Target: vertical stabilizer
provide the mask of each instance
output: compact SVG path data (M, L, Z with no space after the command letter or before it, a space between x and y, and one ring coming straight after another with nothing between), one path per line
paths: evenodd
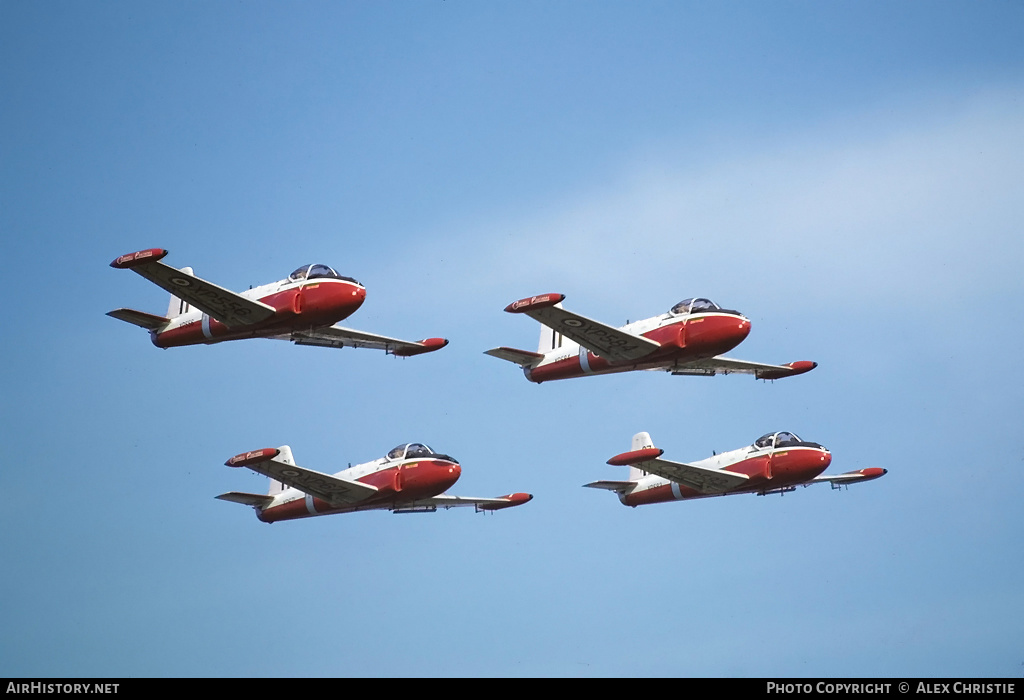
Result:
M187 302L171 294L168 310L166 316L171 319L184 314L192 310L192 306ZM193 268L189 267L183 267L180 271L190 276L194 276Z
M632 441L631 452L654 447L653 442L648 432L639 432L633 436ZM636 481L647 474L636 466L630 466L629 481Z
M551 328L543 323L541 325L540 336L538 346L538 353L545 354L557 349L563 348L567 351L572 351L580 346L573 341L565 338L562 334ZM563 304L559 303L553 306L561 308Z
M281 462L290 465L295 465L291 449L289 445L283 445L278 448L279 454L275 457L275 461ZM287 487L281 482L271 478L267 496L274 496L282 492Z

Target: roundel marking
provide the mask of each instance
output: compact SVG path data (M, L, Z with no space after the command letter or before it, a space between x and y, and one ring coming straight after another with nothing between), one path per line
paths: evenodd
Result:
M281 475L289 477L296 477L300 476L300 473L294 470L289 469L281 470Z
M187 287L191 286L191 282L185 278L179 277L173 277L169 280L174 284L181 287Z
M575 328L580 328L583 324L580 320L574 319L569 318L562 321L563 325Z

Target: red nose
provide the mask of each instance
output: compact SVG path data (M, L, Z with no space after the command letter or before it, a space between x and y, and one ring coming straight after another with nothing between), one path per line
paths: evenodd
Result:
M688 347L698 349L703 353L714 355L720 354L731 350L744 340L750 332L751 324L746 318L736 315L715 315L689 322L686 326L686 342Z
M424 473L429 474L426 480L436 492L434 493L439 493L449 488L457 482L461 475L461 467L458 463L443 461L435 461L430 469Z
M349 297L350 303L356 308L362 305L366 296L366 289L363 287L358 287L353 289Z

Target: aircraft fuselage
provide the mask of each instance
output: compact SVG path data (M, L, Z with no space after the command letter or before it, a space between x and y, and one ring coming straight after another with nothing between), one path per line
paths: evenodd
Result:
M287 280L260 286L238 294L275 308L275 314L265 321L251 325L231 328L202 312L193 310L175 318L165 327L151 332L152 343L161 348L214 343L245 338L286 336L294 331L333 325L354 313L365 301L366 291L362 285L351 281L325 278L295 282Z
M367 484L378 488L378 493L372 497L355 505L339 507L294 488L287 488L275 497L274 501L256 512L262 522L274 522L323 515L378 509L391 509L414 501L439 495L456 483L461 475L461 466L456 462L433 455L426 458L395 460L382 459L348 468L334 475L338 477Z
M686 486L655 475L645 475L638 480L636 486L628 493L620 495L620 500L623 504L632 506L739 493L766 493L808 482L823 472L831 463L831 454L824 446L796 445L777 448L757 449L748 447L719 454L710 458L692 463L696 466L733 472L750 477L743 487L721 493L706 494Z
M740 314L720 311L690 314L684 317L667 314L628 324L620 330L647 338L660 344L661 348L637 361L614 362L601 357L572 342L565 349L557 348L545 353L545 357L537 366L524 368L525 377L534 383L592 375L651 369L670 370L677 365L682 367L691 362L720 355L739 345L750 334L751 325L749 320Z

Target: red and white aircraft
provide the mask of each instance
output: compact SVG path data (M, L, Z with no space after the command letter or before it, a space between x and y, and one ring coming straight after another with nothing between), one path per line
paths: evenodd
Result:
M326 265L314 264L301 267L284 280L235 293L194 276L192 268L175 269L159 261L168 253L162 249L150 249L118 257L110 265L116 269L131 269L172 294L167 316L159 316L127 308L110 311L108 315L149 330L153 344L161 348L213 343L246 338L270 338L291 340L297 344L339 348L358 347L380 349L397 356L410 356L434 351L448 345L446 338L431 338L420 341L407 341L332 325L348 317L362 305L366 295L366 289L354 279L342 276Z
M508 313L524 313L543 324L537 353L501 346L485 353L521 365L527 379L536 383L595 374L605 374L636 370L662 370L677 375L711 376L716 374L747 373L761 379L778 379L808 372L817 366L816 362L798 361L783 365L762 364L720 356L737 345L750 333L750 321L737 311L723 309L709 299L695 298L682 301L665 314L634 322L618 328L605 325L562 308L563 294L546 294L516 301L505 308Z
M827 482L834 488L879 478L887 473L886 469L874 467L828 476L820 475L831 463L831 453L820 444L804 441L792 433L784 432L765 434L751 446L720 454L694 463L682 463L661 459L664 450L655 448L648 433L642 431L633 437L631 451L613 457L607 464L630 466L629 481L595 481L584 486L615 491L624 505L633 506L687 499L743 493L770 494L796 490L796 486Z
M396 513L435 512L440 507L474 506L477 511L492 511L522 505L534 497L527 493L515 493L495 498L474 498L444 495L444 491L459 479L462 467L454 458L434 451L421 443L408 443L394 448L383 458L348 468L332 475L296 466L289 446L261 449L236 455L226 462L227 467L245 467L271 478L269 493L265 495L235 492L224 493L215 498L255 507L258 519L269 523L308 517L369 510L390 510Z

